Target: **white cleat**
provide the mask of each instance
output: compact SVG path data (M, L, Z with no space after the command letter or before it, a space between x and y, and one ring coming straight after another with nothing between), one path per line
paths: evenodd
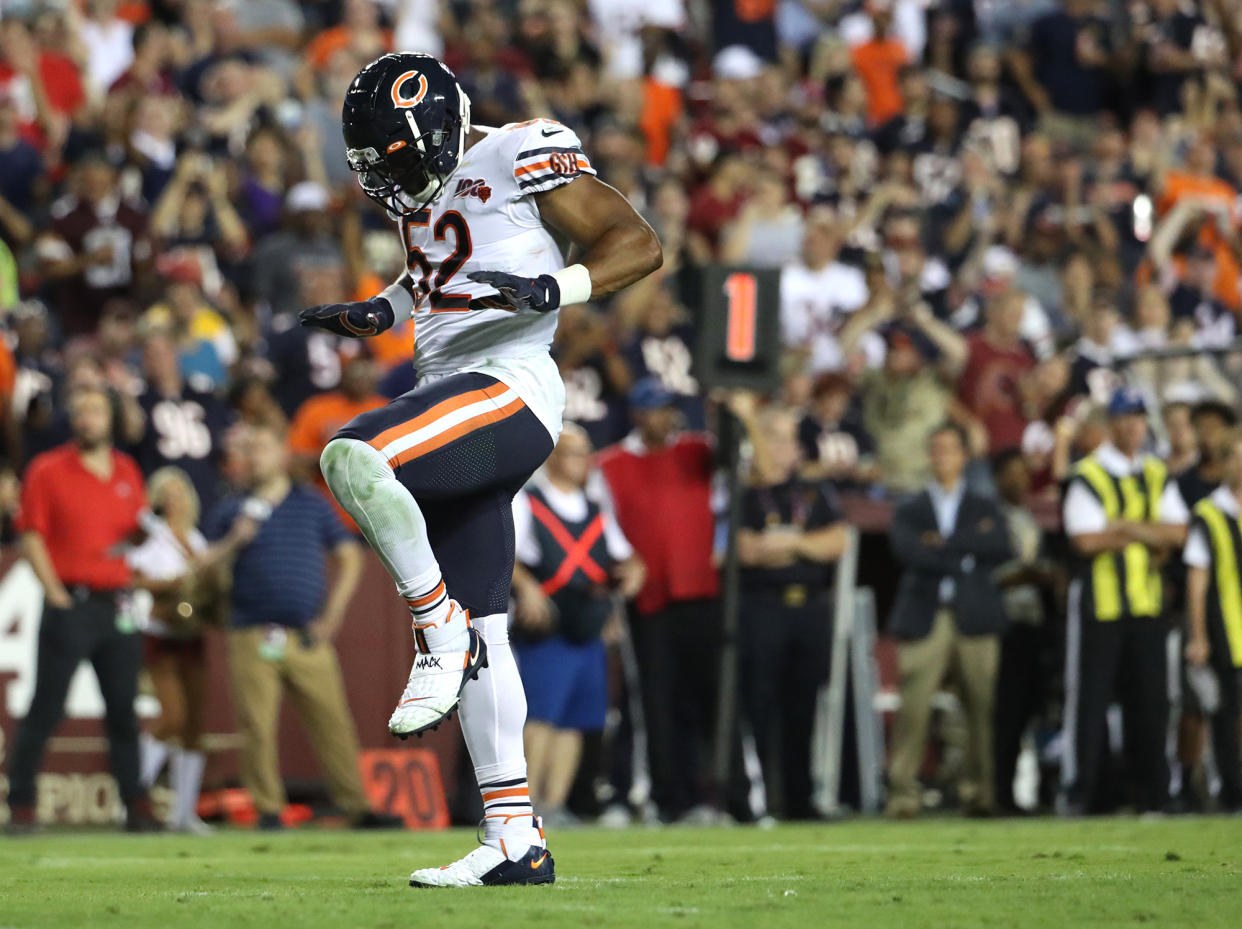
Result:
M490 845L481 845L459 860L441 868L428 868L412 872L409 886L418 888L439 887L491 886L553 883L555 879L554 862L544 844L530 845L524 854L516 861L508 859L505 854Z
M459 703L461 692L469 681L478 677L480 670L488 665L486 643L473 627L467 627L468 648L464 651L434 652L421 652L416 656L407 684L399 702L388 723L389 733L403 740L412 735L421 735L424 731L433 730L450 717Z
M201 836L205 836L213 834L216 830L210 825L197 816L194 816L184 821L170 825L170 831L185 834Z

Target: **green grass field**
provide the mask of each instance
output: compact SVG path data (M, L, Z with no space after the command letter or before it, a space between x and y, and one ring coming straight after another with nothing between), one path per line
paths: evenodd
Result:
M374 834L308 829L273 835L231 831L204 838L63 833L0 841L0 928L91 927L346 929L361 927L480 927L500 929L596 926L724 929L782 927L1066 927L1154 926L1194 929L1242 926L1242 819L1117 820L1082 822L1034 821L978 823L939 819L906 824L867 821L820 826L572 832L553 836L559 881L551 887L418 891L406 887L408 871L454 858L472 846L473 832Z

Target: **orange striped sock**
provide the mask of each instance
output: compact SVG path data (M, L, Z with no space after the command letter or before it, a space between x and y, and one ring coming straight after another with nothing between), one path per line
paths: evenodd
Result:
M446 588L442 578L437 576L434 583L411 596L405 598L411 614L415 626L427 626L435 623L447 609L448 599Z
M534 816L529 794L528 782L524 777L479 785L484 807L484 843L500 849L508 856L515 859L525 852L526 848L537 841L537 829L533 826Z

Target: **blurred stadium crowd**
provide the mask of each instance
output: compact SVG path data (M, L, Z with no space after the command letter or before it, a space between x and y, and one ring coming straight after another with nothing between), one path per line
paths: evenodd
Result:
M789 439L801 480L827 483L844 516L924 487L932 474L928 437L947 421L963 431L970 488L1033 514L1046 546L1028 559L1026 617L1046 626L1049 669L1059 664L1065 573L1055 568L1062 482L1108 432L1107 405L1119 385L1134 385L1152 415L1151 447L1176 475L1203 463L1191 413L1233 422L1242 383L1242 356L1229 355L1242 309L1242 7L1225 0L307 0L3 0L0 4L0 385L7 470L1 503L12 517L25 463L69 438L65 398L81 385L106 385L117 399L116 440L148 474L172 464L187 472L206 512L239 483L237 439L246 424L286 429L297 476L315 483L319 450L345 420L413 387L410 325L358 344L296 326L303 305L371 297L401 272L406 258L391 223L356 188L344 158L338 111L346 85L361 66L389 49L428 51L452 66L472 99L474 121L488 126L545 115L575 128L599 173L642 211L665 245L664 269L605 304L565 308L555 346L573 420L600 450L627 439L637 413L671 405L688 431L712 427L715 410L692 373L699 269L715 263L781 270L782 389L761 401L768 438ZM1048 721L1057 717L1059 671L1044 669L1027 682ZM682 814L709 799L688 788L668 813ZM639 661L685 644L639 642ZM945 758L953 761L953 725L944 725ZM809 813L786 796L790 816Z

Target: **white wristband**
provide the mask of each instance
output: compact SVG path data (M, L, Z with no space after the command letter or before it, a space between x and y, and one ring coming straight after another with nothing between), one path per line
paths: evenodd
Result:
M399 283L393 283L383 290L378 296L387 300L394 313L394 327L400 325L410 318L415 308L414 302L409 292Z
M551 276L557 281L560 291L560 307L584 303L589 300L592 292L592 284L589 271L585 266L579 263L554 272Z

